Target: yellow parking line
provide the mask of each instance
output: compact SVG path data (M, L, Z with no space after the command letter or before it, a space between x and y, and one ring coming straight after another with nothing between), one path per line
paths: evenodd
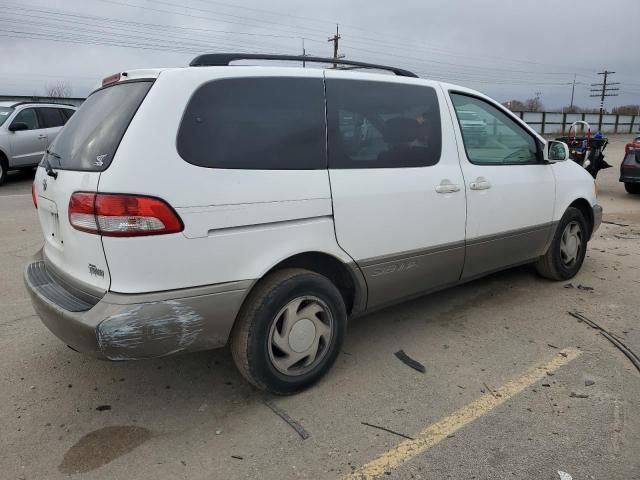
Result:
M492 393L488 392L476 400L437 422L427 427L416 435L414 440L407 440L402 442L351 473L342 477L343 480L367 480L375 478L409 460L439 443L440 441L481 416L510 399L528 387L545 377L547 372L553 372L576 358L580 355L580 351L570 348L562 350L547 363L533 368L520 377L500 387Z

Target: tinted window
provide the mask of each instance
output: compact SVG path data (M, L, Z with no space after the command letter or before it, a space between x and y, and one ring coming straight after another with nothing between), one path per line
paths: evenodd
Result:
M326 168L323 84L320 78L245 78L216 80L203 85L193 95L187 106L178 134L177 149L183 159L195 165L212 168L245 169L317 169Z
M38 113L39 113L43 128L61 127L64 124L64 120L58 108L38 108Z
M23 123L27 125L29 130L38 129L39 127L38 121L35 109L31 108L27 108L18 113L14 119L12 123L13 124L19 123Z
M60 111L63 117L65 125L68 120L68 119L76 112L72 109L62 108L64 109L60 109Z
M153 83L149 81L136 81L125 83L119 83L92 93L66 124L48 149L61 158L51 155L47 157L54 168L89 171L101 171L106 169L110 164L121 140L133 117Z
M10 115L13 111L13 108L7 107L0 107L0 126L8 119Z
M473 163L480 164L525 164L538 163L538 147L535 138L519 124L505 113L491 104L475 97L460 94L452 93L451 96L461 130L468 159Z
M386 168L432 166L439 161L441 150L441 131L438 101L435 91L431 87L381 82L330 79L326 81L329 142L329 164L331 168Z

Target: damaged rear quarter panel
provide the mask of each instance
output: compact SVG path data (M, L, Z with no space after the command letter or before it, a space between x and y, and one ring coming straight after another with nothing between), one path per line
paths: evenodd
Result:
M155 301L121 306L120 311L114 312L103 320L96 329L98 345L104 356L111 360L128 360L159 357L181 352L214 349L225 345L237 313L245 296L246 290L234 290L227 292L176 299Z

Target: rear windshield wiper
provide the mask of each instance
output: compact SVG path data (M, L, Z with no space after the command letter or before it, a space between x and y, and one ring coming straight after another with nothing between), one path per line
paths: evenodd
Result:
M56 180L58 176L58 172L54 171L48 159L48 155L50 155L59 160L61 159L61 156L53 152L48 149L46 149L46 154L44 158L44 162L47 175L54 178Z

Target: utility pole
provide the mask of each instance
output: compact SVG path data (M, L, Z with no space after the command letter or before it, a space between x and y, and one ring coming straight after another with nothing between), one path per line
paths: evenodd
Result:
M573 111L574 96L576 81L576 75L574 72L574 78L572 84L572 89L570 106L570 110Z
M305 41L304 37L300 40L302 40L302 58L303 56L302 67L305 68L306 68L306 62L304 59L304 57L306 57Z
M339 39L340 41L341 37L339 33L339 26L340 25L336 24L336 31L335 35L334 35L328 39L328 42L333 42L333 58L335 59L342 58L345 56L343 55L338 55ZM337 68L337 64L335 63L334 62L333 68Z
M604 111L604 103L605 97L610 96L618 96L618 93L610 93L619 91L619 88L613 88L609 85L619 85L619 82L608 82L608 76L617 73L612 71L605 70L602 72L598 72L597 75L603 75L603 82L599 84L591 84L592 87L599 87L597 88L592 88L590 91L592 92L591 97L600 97L600 109L599 125L598 130L600 131L602 127L602 118Z

